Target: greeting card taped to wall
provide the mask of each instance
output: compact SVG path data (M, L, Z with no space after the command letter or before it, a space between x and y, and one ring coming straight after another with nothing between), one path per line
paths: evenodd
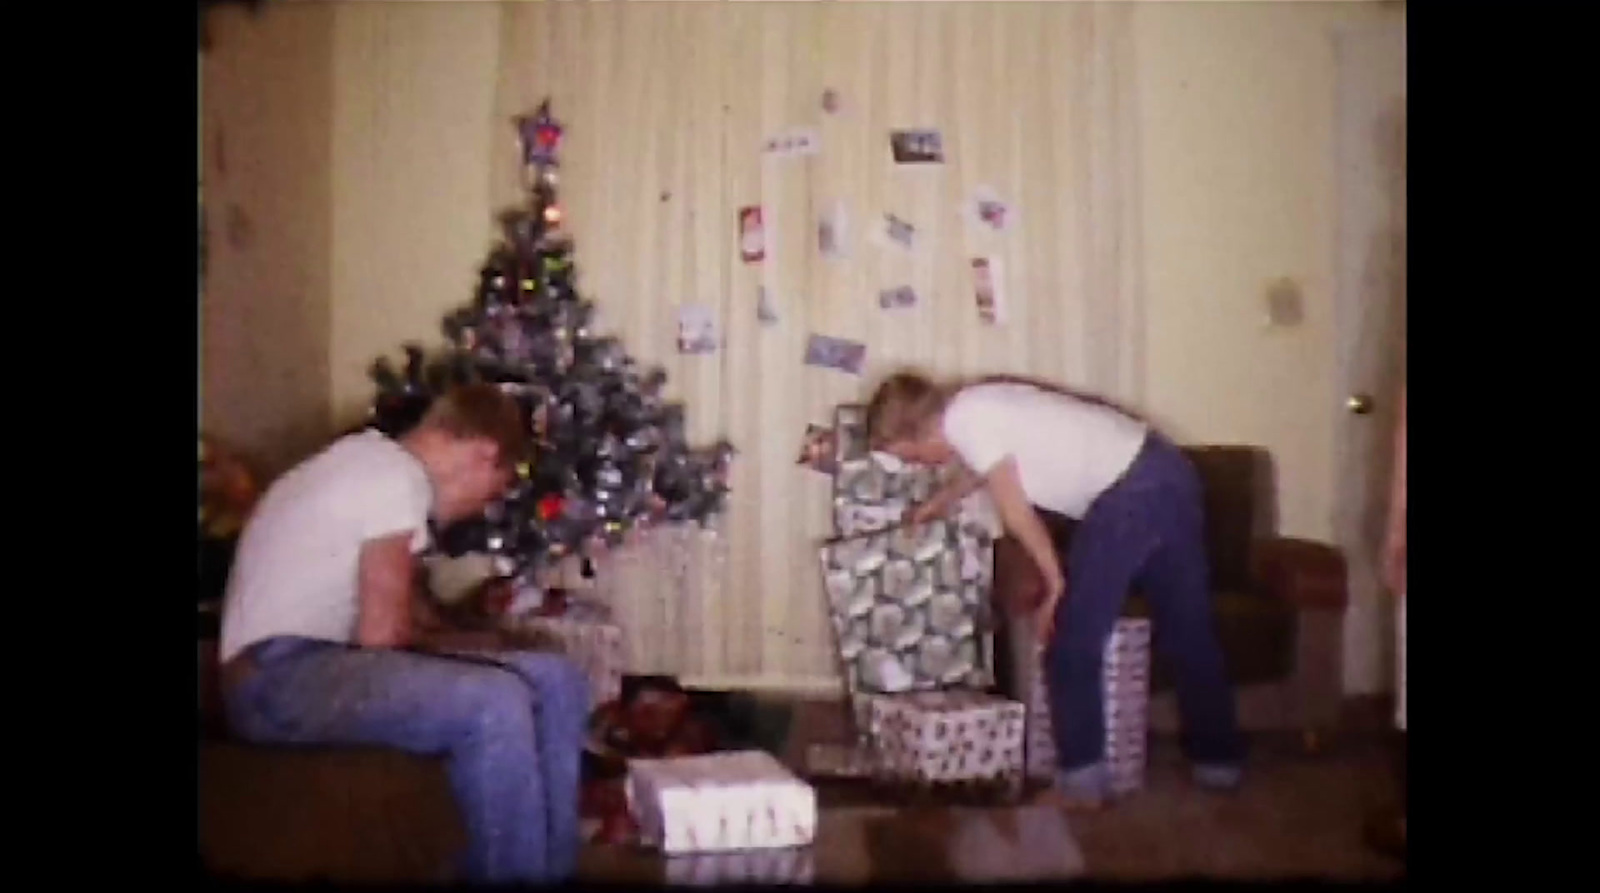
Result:
M997 190L989 186L977 186L967 202L966 211L969 224L981 230L1002 234L1014 225L1015 212L1013 207L1002 199Z
M793 128L768 138L763 142L762 151L767 157L780 158L800 157L814 155L820 152L820 135L817 130L809 128Z
M804 361L806 365L833 369L853 375L861 374L865 359L866 348L863 343L835 337L817 334L811 334L808 338Z
M848 212L843 201L834 201L818 216L817 227L818 250L824 259L832 261L849 258L849 242L850 236Z
M777 307L770 291L765 285L757 287L757 299L756 310L758 322L765 326L777 324L779 318Z
M996 325L1005 322L1006 308L1003 271L999 259L991 256L973 257L970 263L972 274L975 303L981 323L988 325Z
M910 309L916 306L918 302L918 297L912 286L902 285L880 290L878 296L878 302L881 309L888 310Z
M746 206L738 210L738 239L741 258L745 264L760 263L765 257L765 228L762 208L758 206Z
M719 345L715 314L710 307L703 305L684 305L679 309L678 349L680 353L693 355L714 353Z
M892 213L886 213L873 231L873 239L880 247L910 252L916 247L916 227L908 221Z

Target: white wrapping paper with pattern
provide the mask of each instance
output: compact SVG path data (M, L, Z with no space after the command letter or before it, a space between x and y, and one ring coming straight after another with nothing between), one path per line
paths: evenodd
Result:
M816 791L763 751L740 751L699 756L649 760L630 760L625 791L643 841L667 854L707 853L809 846L815 838L817 819Z
M811 847L682 855L663 858L666 883L670 885L697 886L734 884L773 885L812 884L815 876L814 851Z
M976 781L1000 781L1019 786L1023 770L1023 735L1026 707L1020 702L976 691L948 690L891 695L861 695L868 706L869 736L873 747L874 775L881 780L933 784Z
M619 698L624 667L623 634L621 627L613 622L564 616L548 617L526 615L511 621L515 626L528 632L543 634L560 642L563 653L583 670L590 683L592 703L598 705Z
M1144 618L1120 618L1116 624L1103 652L1102 687L1105 716L1105 759L1115 793L1126 793L1143 787L1147 766L1151 624ZM1034 675L1023 687L1028 692L1027 777L1034 779L1051 779L1059 767L1049 705L1049 695L1042 663L1042 645L1029 665Z
M1149 704L1151 624L1147 619L1121 618L1107 643L1103 665L1103 683L1106 737L1105 758L1110 774L1114 793L1126 793L1143 787L1146 772Z

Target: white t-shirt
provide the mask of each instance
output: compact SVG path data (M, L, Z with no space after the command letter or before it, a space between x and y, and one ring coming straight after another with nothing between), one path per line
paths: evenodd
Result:
M373 430L345 436L273 482L257 506L240 536L224 600L219 656L224 662L254 642L283 634L349 643L354 639L358 605L358 571L360 548L368 540L409 530L413 555L428 545L427 525L433 498L431 484L421 463L396 442Z
M1149 431L1147 425L1112 408L1022 383L992 382L968 386L957 393L948 404L942 420L944 436L968 467L982 476L1009 456L1014 457L1022 487L1032 504L1080 520L1096 497L1116 483L1137 456Z

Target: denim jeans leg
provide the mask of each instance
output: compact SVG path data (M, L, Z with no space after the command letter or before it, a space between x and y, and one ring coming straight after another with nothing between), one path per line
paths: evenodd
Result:
M1046 656L1052 724L1057 743L1059 766L1066 774L1102 763L1106 736L1103 679L1104 649L1126 602L1130 584L1154 545L1154 537L1134 510L1137 506L1114 487L1093 504L1074 533L1068 561L1066 591L1057 606L1050 643Z
M546 821L551 874L561 878L574 872L581 841L579 810L582 754L587 738L592 702L589 681L579 666L560 654L530 651L497 652L489 657L520 677L530 690L535 723L534 732L540 756L536 767L543 779L547 811Z
M1177 448L1163 443L1151 461L1161 488L1154 517L1160 531L1161 543L1138 581L1149 603L1154 629L1153 645L1171 670L1182 724L1183 749L1194 763L1213 766L1238 765L1244 758L1244 746L1237 722L1235 698L1216 627L1206 542L1202 489L1197 473Z
M445 756L451 785L466 824L469 843L467 863L471 881L545 883L564 879L554 871L548 856L547 804L528 685L513 672L500 667L407 652L326 645L263 661L259 673L230 695L229 713L241 737L263 743L308 744L355 744L392 747L412 753Z

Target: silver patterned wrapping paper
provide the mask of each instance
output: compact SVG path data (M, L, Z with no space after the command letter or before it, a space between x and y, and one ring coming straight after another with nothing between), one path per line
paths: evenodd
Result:
M873 774L879 781L929 786L957 782L999 782L1012 791L1020 790L1024 767L1025 705L997 695L971 691L938 691L893 695L864 695L869 714L869 735L873 748Z
M668 855L805 847L813 842L818 821L815 790L790 772L769 753L754 750L662 759L630 759L625 793L644 842Z
M994 680L989 644L989 582L992 572L989 544L963 535L956 520L943 519L827 542L820 549L824 588L848 695L860 691L876 693L962 687L986 688Z

